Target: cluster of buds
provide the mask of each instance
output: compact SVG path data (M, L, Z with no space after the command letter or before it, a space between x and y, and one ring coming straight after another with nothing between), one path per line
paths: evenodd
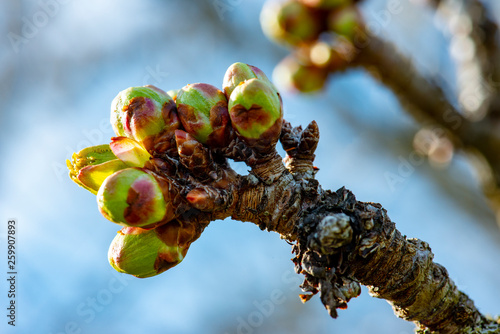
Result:
M189 84L180 89L166 92L154 86L132 87L120 92L113 101L111 107L111 124L116 135L109 144L90 147L74 154L71 161L67 161L71 179L97 196L98 209L105 218L123 227L112 241L108 255L110 263L116 270L142 278L157 275L181 262L185 256L192 242L197 239L210 220L199 213L224 209L224 194L230 193L239 176L229 166L227 159L245 161L259 180L266 183L273 182L277 173L285 169L273 169L271 174L261 167L277 157L275 146L280 137L283 121L283 109L280 94L262 71L253 66L237 62L229 67L224 77L221 89L206 83Z
M274 79L289 90L307 93L318 91L324 87L329 73L344 70L352 60L353 54L353 46L360 35L364 36L362 19L356 4L360 0L292 0L282 1L270 0L265 5L261 14L261 23L264 33L271 39L292 49L292 53L281 61L276 67L274 74Z

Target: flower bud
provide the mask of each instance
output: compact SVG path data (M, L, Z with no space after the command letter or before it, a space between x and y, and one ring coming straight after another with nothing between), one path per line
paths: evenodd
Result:
M310 42L316 40L323 29L323 20L320 12L299 2L293 1L281 2L269 1L264 6L261 15L260 20L263 31L269 38L282 43L293 45L298 45Z
M354 38L356 33L362 33L361 26L362 18L360 13L355 5L350 5L332 11L329 15L327 20L328 24L328 29L336 34L344 36L348 39L352 41Z
M104 180L110 175L117 171L128 167L125 163L119 160L112 152L109 145L105 144L86 148L77 153L74 153L72 157L72 161L66 160L69 171L70 178L76 183L94 194L96 194Z
M141 143L149 152L153 147L155 138L167 132L172 132L180 126L179 121L177 116L175 103L169 95L160 89L153 86L144 86L142 87L131 87L119 93L112 102L111 109L111 122L114 131L117 136L124 136L135 140Z
M227 106L227 99L222 91L211 85L199 83L189 84L182 88L177 95L176 102L180 119L185 130L197 140L202 143L212 147L224 147L229 143L231 131Z
M189 225L184 227L177 221L171 221L158 228L150 230L134 227L125 227L116 235L111 244L108 253L108 258L111 265L115 270L142 278L151 277L159 274L173 267L181 262L184 258L195 235L194 225Z
M229 102L230 115L232 124L240 138L245 141L248 145L256 149L261 153L264 153L272 151L280 135L282 122L282 103L278 93L265 82L259 79L250 79L237 86L233 91L230 97Z
M101 186L97 194L97 200L99 209L102 215L109 220L120 225L145 228L152 228L161 224L174 218L174 209L170 204L169 198L166 200L160 186L155 177L141 169L132 168L128 168L117 172L107 178Z
M328 75L328 70L324 68L320 68L308 62L302 62L293 56L288 56L280 62L275 68L273 73L273 77L278 86L291 91L298 91L304 93L312 93L321 90L325 85Z
M238 62L231 65L227 70L224 77L223 82L223 89L225 94L228 99L236 86L245 81L251 79L256 78L266 82L269 86L277 91L275 87L272 83L263 72L257 67L239 62Z

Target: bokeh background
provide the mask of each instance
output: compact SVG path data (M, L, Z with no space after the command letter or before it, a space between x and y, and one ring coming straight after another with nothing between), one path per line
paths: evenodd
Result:
M84 147L108 142L113 133L109 124L109 106L115 95L126 87L153 84L167 91L195 82L205 82L221 87L225 69L236 60L256 65L270 75L277 62L287 54L287 50L268 41L260 31L259 16L264 0L145 0L97 1L57 0L25 1L4 0L0 4L0 222L0 333L148 333L213 334L254 333L413 333L413 325L395 317L387 302L370 297L366 290L332 321L316 296L303 306L298 297L301 277L293 273L291 247L274 233L263 232L253 224L225 220L212 223L193 245L183 263L159 276L142 280L118 274L107 263L107 249L118 228L99 214L94 196L69 180L64 161ZM444 265L460 288L470 295L483 313L500 314L500 230L477 184L475 173L463 156L456 155L447 169L436 168L424 161L404 167L413 152L412 137L419 127L404 113L393 94L360 69L335 76L322 94L305 96L284 93L285 117L295 125L318 121L321 133L316 162L321 171L316 175L325 189L351 188L359 200L382 203L403 234L430 242L436 261ZM393 41L415 60L422 73L440 79L446 89L453 91L454 68L450 58L448 37L430 11L407 0L401 0L402 13L387 19L380 14L386 7L386 0L367 0L363 8L366 17L380 24L380 36ZM17 241L18 271L16 328L7 325L7 221L11 218L18 220ZM387 181L390 173L401 176L396 184ZM499 2L490 1L490 9L499 14ZM247 167L238 163L235 168L243 174Z

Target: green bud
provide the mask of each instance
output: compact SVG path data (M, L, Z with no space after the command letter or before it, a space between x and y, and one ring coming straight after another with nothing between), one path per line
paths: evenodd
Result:
M119 170L127 168L128 166L117 158L113 153L109 145L105 144L86 148L77 153L74 153L71 161L66 161L69 171L70 178L76 183L94 194L96 194L101 185L108 176Z
M328 18L328 29L336 34L344 36L352 41L356 33L361 31L361 25L362 19L360 14L356 6L352 5L340 8L331 12Z
M112 151L108 144L103 144L101 145L93 146L85 148L78 152L73 154L74 163L76 168L80 169L86 166L91 165L97 165L117 158Z
M223 89L225 94L228 99L236 86L245 81L251 79L256 78L266 82L269 86L277 91L277 90L271 81L267 77L262 70L254 66L238 62L231 65L227 70L224 77L223 82Z
M126 227L119 231L111 243L108 253L108 258L111 265L115 270L142 278L151 277L159 274L173 267L178 264L184 259L194 235L194 229L190 226L183 228L179 222L175 221L171 221L158 228L150 230L134 227Z
M265 82L259 79L251 79L242 83L235 88L230 96L229 103L230 115L232 124L240 138L241 138L251 146L256 148L263 153L272 150L278 139L281 131L282 119L282 103L278 93Z
M119 171L108 177L101 186L97 194L97 199L99 210L105 218L120 225L145 228L151 228L157 226L163 222L173 219L174 215L170 202L166 202L160 186L155 177L141 169L132 168L128 168Z
M281 2L269 1L264 6L261 15L260 20L263 31L269 38L282 43L293 45L298 45L316 40L323 29L323 20L320 12L299 2L293 1Z
M176 101L179 117L185 130L200 142L213 147L223 147L227 145L230 139L230 121L227 106L227 99L223 92L211 85L202 83L196 83L194 84L188 84L179 91Z
M156 137L166 132L172 132L180 126L179 121L177 116L175 103L169 95L160 89L153 86L146 86L142 87L131 87L119 93L112 102L111 109L111 121L114 131L117 136L124 136L135 140L141 143L149 152L153 147L153 143Z
M320 68L310 63L304 63L300 61L293 56L288 56L277 65L273 73L273 77L279 86L291 91L298 91L304 93L313 93L319 91L324 87L328 74L328 69L324 68Z
M327 9L332 9L351 3L352 0L297 0L307 6L316 8Z

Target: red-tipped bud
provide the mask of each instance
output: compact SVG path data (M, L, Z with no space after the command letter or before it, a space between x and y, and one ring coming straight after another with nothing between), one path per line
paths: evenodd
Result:
M181 90L179 89L172 89L174 90L170 90L166 92L174 101L175 102L179 91Z
M97 198L99 209L105 218L120 225L145 228L151 228L174 218L174 210L169 198L165 198L164 193L156 179L150 174L140 169L128 168L117 172L107 178L101 186L97 194Z
M165 134L165 132L172 132L180 126L176 110L175 102L169 95L160 89L153 86L146 86L142 87L131 87L119 93L112 102L111 109L111 123L117 136L124 136L135 140L142 144L148 151L152 150L157 137Z
M209 193L206 189L201 188L197 188L192 190L188 193L186 197L189 203L194 207L199 210L204 211L213 211L216 207L216 198Z
M233 127L237 132L239 137L243 140L250 146L256 149L261 153L265 153L273 151L280 134L283 116L281 99L276 91L269 86L266 82L258 79L251 79L242 83L235 88L232 93L229 101L230 115Z
M178 221L171 221L161 227L151 230L133 227L126 227L121 230L113 240L108 251L108 258L110 263L117 271L129 274L141 278L151 277L159 274L173 267L181 262L184 258L192 241L196 236L196 232L193 225L187 225L183 227Z
M254 66L238 62L231 65L227 70L224 77L223 82L223 89L226 96L229 99L230 96L235 87L236 87L244 81L256 78L266 82L269 86L277 91L277 90L272 83L267 77L262 70Z
M227 106L227 99L223 92L211 85L200 83L190 84L182 88L177 95L176 102L180 119L185 130L200 142L213 147L225 147L229 143L231 130Z

